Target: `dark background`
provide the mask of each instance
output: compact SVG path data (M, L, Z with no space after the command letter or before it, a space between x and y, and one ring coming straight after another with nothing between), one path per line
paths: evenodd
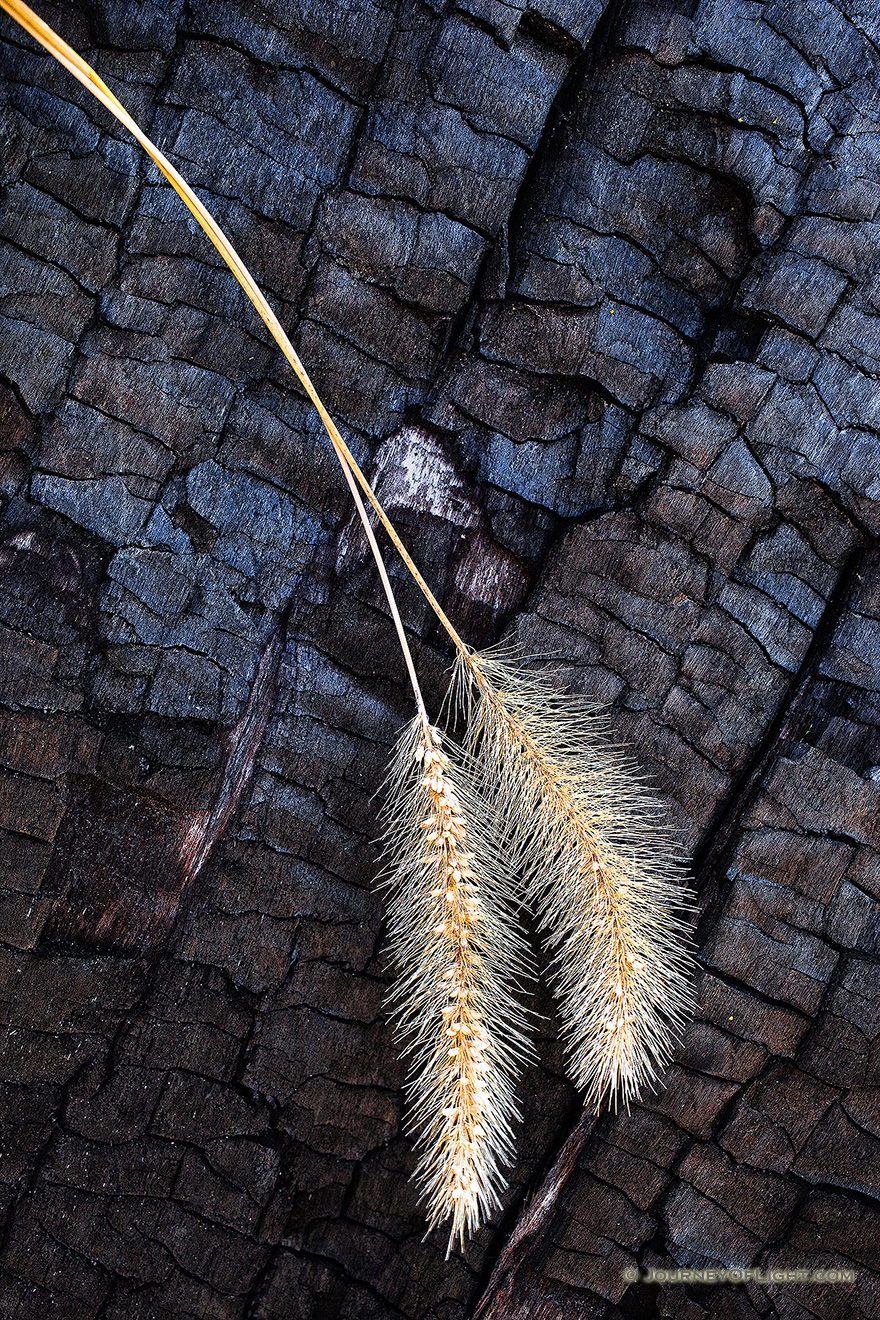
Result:
M874 0L710 0L682 2L339 0L41 3L40 12L91 61L215 211L284 320L325 398L460 630L477 645L506 634L562 659L573 688L612 703L612 725L660 787L687 846L702 897L700 1011L663 1086L631 1112L580 1124L550 1019L523 1088L524 1122L504 1214L447 1263L441 1233L424 1240L402 1120L402 1072L381 1007L387 976L376 874L376 799L392 739L412 708L392 628L328 441L243 296L156 170L88 94L3 17L0 465L0 781L4 1135L0 1313L16 1320L465 1320L480 1304L496 1320L878 1316L880 913L880 442L880 12ZM664 1288L625 1284L620 1270L634 1264L857 1267L855 1286ZM417 593L402 576L399 592L430 702L438 708L450 654ZM529 1220L528 1192L548 1176L544 1215Z

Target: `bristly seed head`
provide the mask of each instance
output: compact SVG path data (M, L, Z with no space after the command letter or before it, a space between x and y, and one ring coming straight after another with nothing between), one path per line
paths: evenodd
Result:
M403 974L397 989L399 1023L413 1053L412 1095L424 1153L420 1169L434 1222L448 1215L460 1240L497 1203L501 1163L509 1159L514 1077L526 1049L512 984L525 947L509 915L516 901L487 832L487 822L427 721L411 654L391 586L358 489L363 488L410 570L457 646L463 645L399 539L321 401L281 325L236 252L204 205L93 70L20 0L0 0L0 4L128 128L171 183L236 276L319 412L345 472L382 580L421 716L403 739L390 800L388 842L394 948ZM518 812L511 832L556 953L556 978L577 1076L593 1091L628 1094L668 1052L671 1029L683 1014L685 957L681 947L680 895L672 898L664 863L652 863L646 834L638 832L641 801L605 748L597 752L598 772L578 768L572 722L542 687L514 675L504 700L487 679L491 669L480 661L470 672L479 678L481 704L475 726L495 798ZM609 1033L607 1044L595 1045L599 1025ZM493 681L508 676L496 665Z
M516 1118L515 1079L531 1049L523 1031L523 1013L516 999L517 983L529 961L526 946L512 916L516 906L507 873L488 830L491 813L474 799L473 789L450 756L439 731L416 718L400 737L389 781L384 817L390 937L399 977L392 991L398 1032L412 1060L408 1091L420 1155L416 1175L428 1205L431 1225L450 1220L449 1251L456 1239L462 1244L498 1205L504 1167L513 1158L512 1125Z
M627 1105L670 1059L677 1035L693 1011L693 962L689 942L693 895L680 884L681 871L668 829L662 822L656 800L638 779L633 765L611 744L603 717L585 702L560 696L545 679L526 674L498 657L472 654L458 661L458 690L469 710L469 748L479 761L481 790L492 800L507 829L507 844L525 877L529 898L540 920L551 956L550 975L558 998L563 1037L574 1079L597 1106L604 1100Z

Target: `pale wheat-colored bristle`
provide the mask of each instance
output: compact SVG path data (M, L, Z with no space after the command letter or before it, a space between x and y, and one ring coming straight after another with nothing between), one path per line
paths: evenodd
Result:
M633 765L610 741L605 721L594 705L558 694L545 678L524 672L496 655L462 655L458 667L459 690L470 703L469 738L481 770L481 783L505 823L508 842L552 955L550 975L558 1000L562 1034L574 1080L593 1102L629 1103L669 1060L678 1035L692 1011L691 959L688 941L693 895L681 885L681 869L655 797L638 779Z
M411 1061L407 1091L420 1160L415 1174L428 1207L430 1226L450 1221L449 1251L457 1237L461 1245L498 1205L506 1168L513 1158L513 1124L517 1116L515 1079L531 1049L523 1030L525 1016L517 1001L517 984L528 964L528 952L513 915L516 904L506 873L489 834L489 814L475 802L473 792L438 731L417 716L399 738L389 779L384 814L390 943L398 974L392 993L396 1028Z

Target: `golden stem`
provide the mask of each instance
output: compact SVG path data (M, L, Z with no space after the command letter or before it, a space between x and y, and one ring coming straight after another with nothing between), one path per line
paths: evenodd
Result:
M385 591L404 654L420 713L424 708L408 646L379 549L354 482L360 486L430 606L460 652L464 654L467 648L423 578L327 410L277 317L244 263L219 225L188 184L161 151L145 134L99 75L22 0L0 0L0 6L31 36L51 54L128 129L169 181L222 257L243 289L292 368L324 424L342 468L367 536Z

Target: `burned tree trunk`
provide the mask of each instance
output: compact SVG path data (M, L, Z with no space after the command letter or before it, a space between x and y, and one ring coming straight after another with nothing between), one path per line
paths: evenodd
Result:
M859 0L517 0L300 2L80 0L40 11L91 62L212 207L274 304L326 400L458 628L476 645L504 636L563 661L572 688L609 703L614 728L662 790L690 855L701 897L699 1014L666 1078L629 1113L585 1115L564 1071L550 1007L523 1091L519 1157L502 1216L447 1262L442 1234L424 1239L401 1100L403 1073L381 1005L388 976L376 875L376 790L396 731L411 714L406 677L367 550L321 425L240 292L164 180L102 109L4 16L0 493L0 830L4 1014L1 1313L21 1319L409 1320L877 1315L880 1173L877 1038L880 1027L880 386L880 10ZM646 1282L647 1268L855 1270L855 1282L700 1287ZM450 654L422 599L400 571L399 588L430 703L439 708Z

